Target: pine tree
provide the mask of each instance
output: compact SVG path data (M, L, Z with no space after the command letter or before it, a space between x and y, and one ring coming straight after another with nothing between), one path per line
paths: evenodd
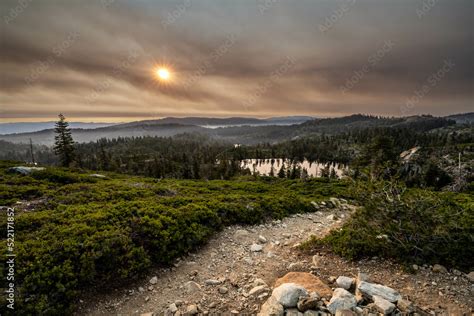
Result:
M69 125L65 118L63 114L59 114L59 120L55 126L55 143L54 150L55 154L59 156L60 160L62 166L67 167L74 161L75 157L74 143Z

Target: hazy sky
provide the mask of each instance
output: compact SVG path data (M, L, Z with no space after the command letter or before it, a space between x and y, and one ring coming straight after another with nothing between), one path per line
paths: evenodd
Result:
M60 111L71 120L92 121L126 121L167 116L256 116L261 117L291 115L336 116L354 113L368 113L399 116L426 113L437 115L473 111L473 62L474 50L473 31L474 1L470 0L305 0L212 0L138 1L102 0L93 1L1 0L1 63L0 121L53 120ZM163 84L156 79L153 71L160 64L171 69L171 80Z

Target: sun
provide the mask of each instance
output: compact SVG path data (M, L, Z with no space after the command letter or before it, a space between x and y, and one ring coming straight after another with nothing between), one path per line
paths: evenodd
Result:
M158 79L163 81L167 81L170 80L171 75L170 71L166 68L162 67L158 67L155 72Z

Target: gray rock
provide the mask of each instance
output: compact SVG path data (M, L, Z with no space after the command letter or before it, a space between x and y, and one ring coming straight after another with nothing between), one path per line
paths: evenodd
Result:
M308 295L308 294L305 288L296 284L292 283L285 283L274 289L272 295L283 307L287 308L291 308L296 307L300 297L304 297Z
M396 306L392 303L385 299L379 296L375 295L373 297L375 307L379 312L385 314L383 315L387 315L391 313L395 310Z
M149 282L150 284L154 285L158 283L158 278L155 276L151 278Z
M432 269L433 272L438 273L447 273L448 271L445 267L439 264L435 264Z
M351 309L357 306L357 301L354 295L342 288L336 288L338 289L334 290L333 295L328 305L327 306L328 310L333 314L335 314L337 310L342 309L340 310Z
M398 292L391 288L383 285L377 284L361 281L357 287L361 294L373 300L373 296L376 295L382 297L390 302L394 303L401 299L401 295Z
M214 279L209 279L205 281L205 284L208 285L218 285L222 283L221 281Z
M189 281L185 283L184 287L186 292L189 293L199 292L201 290L201 286L195 282L193 281Z
M336 281L337 286L340 288L342 288L348 290L350 289L355 280L352 278L344 276L339 276Z
M254 252L261 252L263 250L263 246L261 245L256 244L252 244L250 248L251 251Z
M260 243L267 243L267 240L264 236L260 235L259 235L258 239Z
M268 315L277 316L283 316L284 314L284 307L279 303L278 302L275 297L271 296L262 306L260 311L257 316L270 316Z
M290 308L285 311L286 312L285 315L288 316L303 316L303 313L299 311L297 310L299 309L294 308Z

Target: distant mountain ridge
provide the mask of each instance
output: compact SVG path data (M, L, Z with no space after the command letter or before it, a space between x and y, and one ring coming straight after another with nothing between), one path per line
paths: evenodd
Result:
M101 138L110 138L152 136L169 137L186 133L206 135L216 139L232 143L253 144L264 142L273 143L316 134L335 134L347 132L354 129L375 128L411 128L416 131L425 131L455 124L469 119L472 114L468 113L446 118L427 115L404 117L382 117L358 114L342 117L330 118L293 117L264 119L235 117L231 118L213 118L199 117L177 118L172 117L156 120L139 121L90 129L73 129L72 133L76 142L86 142L95 141ZM28 143L30 138L36 145L52 145L54 141L54 129L48 129L35 132L4 135L0 135L0 140L15 143Z
M47 122L29 122L7 123L0 123L0 135L12 134L19 133L27 133L39 131L54 128L56 122L52 121ZM71 128L92 129L116 125L118 123L113 123L75 122L70 122Z
M282 125L299 124L315 118L308 116L288 116L286 117L274 117L265 119L238 117L222 118L196 117L186 117L182 118L174 117L166 117L161 119L151 120L146 120L123 123L96 123L74 122L70 122L70 127L74 129L93 129L112 126L120 126L124 127L135 126L178 124L185 125L208 126L228 126L251 125L268 125L273 124ZM0 135L23 133L30 133L54 128L55 122L52 121L48 122L34 122L0 123Z

